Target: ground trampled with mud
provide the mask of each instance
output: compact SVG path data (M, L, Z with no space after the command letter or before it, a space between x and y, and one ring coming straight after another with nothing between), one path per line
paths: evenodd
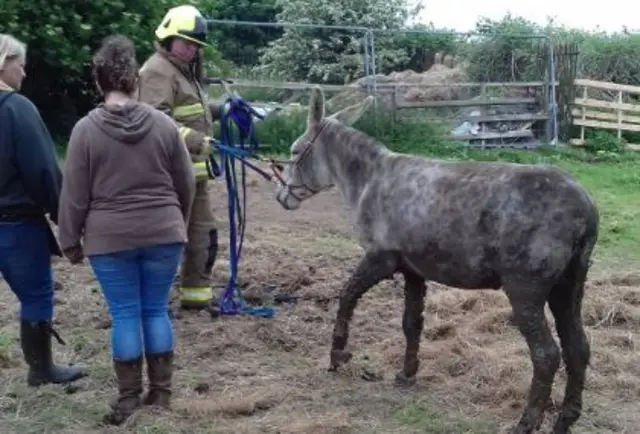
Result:
M430 283L417 386L403 390L393 385L393 377L401 366L404 350L401 320L403 302L401 278L378 285L361 299L352 322L350 343L355 359L336 374L326 372L337 294L362 253L350 234L347 217L337 191L326 192L304 204L298 212L284 212L272 197L272 187L252 179L248 193L248 228L239 272L247 298L267 300L277 292L296 295L298 302L277 306L276 318L229 317L213 320L205 313L181 312L175 323L177 346L173 412L143 409L123 428L104 428L98 424L116 387L110 363L110 321L97 283L86 264L74 267L62 260L55 263L56 278L63 286L56 294L56 325L68 346L53 345L58 360L83 362L89 366L92 377L81 380L76 387L47 386L36 391L24 387L25 368L17 339L18 306L12 293L1 282L0 301L0 424L2 432L39 433L91 433L106 432L173 433L483 433L502 432L519 418L532 374L527 346L510 321L510 308L502 291L465 292ZM640 368L636 339L640 328L640 277L596 268L586 290L584 316L593 355L587 383L584 414L574 432L599 434L640 432ZM227 216L225 183L220 182L211 187L223 237L222 258L215 267L220 286L226 283ZM552 394L556 401L562 397L565 377L561 367ZM542 432L547 432L554 410L551 406Z

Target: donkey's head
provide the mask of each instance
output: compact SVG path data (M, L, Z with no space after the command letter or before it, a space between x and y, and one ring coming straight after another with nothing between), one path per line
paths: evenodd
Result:
M349 126L355 123L374 100L373 96L366 97L362 102L345 108L329 117L325 117L325 104L323 92L319 86L315 86L312 90L309 107L306 131L291 145L291 158L286 164L284 169L280 174L280 182L276 191L276 199L286 210L294 210L300 207L301 202L333 186L333 181L327 158L327 154L341 143L328 143L336 140L336 135L325 134L325 128L329 122L339 122Z

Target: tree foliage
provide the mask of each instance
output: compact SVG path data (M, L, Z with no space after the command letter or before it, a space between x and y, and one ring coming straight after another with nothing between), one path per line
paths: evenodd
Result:
M273 76L286 76L292 79L329 83L341 83L350 82L364 73L364 31L314 28L286 28L282 37L270 43L261 58L260 71ZM313 25L362 27L390 30L402 29L410 14L407 0L276 0L276 4L282 9L276 16L279 22ZM383 70L389 63L394 64L408 61L407 51L387 43L392 39L384 35L380 37L376 37L376 60Z
M506 14L501 20L481 18L475 28L483 37L472 43L467 43L463 49L469 68L470 75L477 81L490 80L494 81L511 80L540 80L544 72L539 63L541 51L547 48L550 42L556 45L569 44L576 44L579 52L577 71L577 76L597 80L636 85L640 83L640 35L628 33L624 30L615 33L597 32L588 32L556 25L551 20L545 25L539 25L523 18ZM548 40L520 37L523 35L547 36Z
M95 0L83 2L67 0L3 0L3 6L0 10L0 32L14 35L28 45L27 64L23 92L35 102L53 134L66 136L74 122L92 108L97 101L97 94L90 75L91 56L99 46L103 38L115 33L121 33L132 39L136 45L138 61L142 63L152 53L155 28L169 7L185 2L170 0ZM200 7L216 0L192 2ZM210 57L216 53L209 50Z
M281 37L283 32L281 27L244 25L230 23L228 24L213 24L210 28L211 39L216 42L222 56L233 64L241 66L256 64L260 54L259 50L266 47L268 43ZM281 9L274 0L217 0L211 11L202 11L210 18L221 20L269 23L275 23L277 14Z

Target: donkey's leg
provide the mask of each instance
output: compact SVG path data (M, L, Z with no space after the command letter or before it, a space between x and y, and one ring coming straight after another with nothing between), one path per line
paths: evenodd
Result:
M527 404L519 422L512 432L514 434L529 434L540 427L544 409L550 397L554 377L560 364L560 351L553 338L544 314L544 308L549 290L545 284L537 282L533 279L523 278L505 280L504 289L511 303L513 310L514 319L529 348L533 367L533 374Z
M416 380L415 377L419 367L419 361L418 356L420 341L423 329L424 320L423 315L427 287L425 281L421 276L409 271L403 271L405 282L405 304L402 325L406 340L406 350L403 370L396 375L396 384L403 386L409 386L414 384Z
M360 262L341 292L335 326L334 327L329 371L335 371L341 364L350 361L351 354L345 351L349 333L349 324L358 301L362 295L381 280L392 277L399 264L399 256L394 252L383 251L381 252L368 252Z
M563 281L553 288L548 300L550 308L556 321L556 327L562 347L562 353L566 368L567 376L563 406L554 427L554 434L563 434L568 433L570 428L580 417L582 410L582 395L585 381L586 371L590 358L590 346L581 319L581 308L587 269L578 271L574 276L567 276L576 279L572 281Z

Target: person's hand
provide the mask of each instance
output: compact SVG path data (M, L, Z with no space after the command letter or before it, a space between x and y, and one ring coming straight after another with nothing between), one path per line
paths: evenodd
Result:
M205 136L203 140L200 155L203 156L209 156L211 152L211 144L212 138L208 136Z
M82 263L84 259L84 255L83 250L81 245L78 245L64 250L64 255L69 259L70 263L74 265Z
M208 106L212 117L213 122L220 120L221 119L222 111L221 107L216 103L212 102L210 102Z

